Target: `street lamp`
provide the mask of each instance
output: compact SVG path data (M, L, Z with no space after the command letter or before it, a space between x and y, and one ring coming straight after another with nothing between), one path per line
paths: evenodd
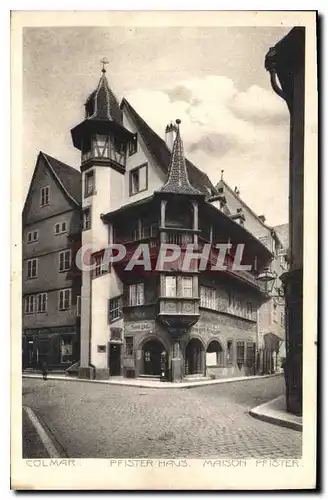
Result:
M272 292L278 276L276 272L272 272L269 268L266 268L258 275L257 280L264 285L264 289L266 293L270 294L270 296L276 299L278 303L283 304L284 300L285 291L283 286L275 287L276 294L273 294Z

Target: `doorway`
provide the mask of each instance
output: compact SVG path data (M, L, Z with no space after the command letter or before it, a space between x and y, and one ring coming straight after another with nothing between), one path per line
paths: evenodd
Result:
M185 374L190 375L203 374L204 368L204 348L199 339L193 338L188 342L185 352Z
M121 344L110 343L110 347L109 362L109 366L110 376L117 376L121 375Z
M165 348L159 341L155 340L150 340L144 344L143 348L143 352L144 374L147 375L160 376L161 372L161 353L165 352Z

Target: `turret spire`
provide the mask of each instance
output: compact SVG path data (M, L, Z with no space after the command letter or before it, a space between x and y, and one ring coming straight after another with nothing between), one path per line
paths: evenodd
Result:
M119 104L107 81L105 65L110 63L104 58L100 60L102 67L101 71L102 73L97 87L90 95L85 103L86 113L86 119L102 119L114 121L122 124L122 113L120 109Z
M181 119L176 119L177 128L176 137L173 144L168 176L167 181L159 191L176 194L181 194L202 195L202 193L192 186L189 181L185 160L183 144L180 134L180 129Z
M108 61L105 57L99 62L101 62L103 66L101 71L103 72L101 73L106 73L105 65L110 63Z

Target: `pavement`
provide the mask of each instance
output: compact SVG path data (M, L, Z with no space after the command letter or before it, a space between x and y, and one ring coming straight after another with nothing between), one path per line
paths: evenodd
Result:
M120 385L128 387L150 388L159 389L182 389L213 385L222 384L232 382L252 380L269 378L278 376L281 377L281 373L266 375L214 379L215 380L204 378L187 380L177 383L167 382L158 380L139 378L133 379L129 379L121 377L112 377L106 380L88 379L82 379L64 374L59 374L48 374L48 379L54 380L83 382L104 384L111 385ZM42 375L38 373L23 372L23 378L33 378L42 379Z
M293 414L286 411L286 400L284 394L272 400L258 406L250 410L250 415L257 419L272 423L281 426L289 428L300 431L302 431L302 417Z
M135 387L102 383L87 383L78 379L73 383L63 383L62 379L50 378L46 381L36 377L23 378L23 404L33 410L50 431L60 449L70 458L231 458L300 458L302 454L302 433L294 430L255 419L249 413L253 408L281 396L284 390L284 376L275 376L201 386L172 391L172 386L157 391L152 387Z

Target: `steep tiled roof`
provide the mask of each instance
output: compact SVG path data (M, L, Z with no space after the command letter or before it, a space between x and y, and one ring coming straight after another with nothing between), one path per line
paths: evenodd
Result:
M164 140L159 137L138 114L125 98L122 101L121 107L125 106L135 123L142 138L150 152L154 157L165 174L168 173L171 157L171 152ZM200 170L187 159L185 159L186 166L189 180L191 185L202 193L208 195L216 193L215 187L213 185L206 174Z
M73 199L76 204L81 204L81 173L76 169L58 160L43 152L40 152L43 156L62 186L63 189L69 197Z
M199 190L195 188L190 184L186 167L183 144L180 134L180 130L178 126L176 136L173 144L171 157L168 176L166 183L158 190L161 192L179 194L204 195ZM176 123L179 123L178 119Z
M99 119L112 120L122 124L122 112L120 108L119 104L114 94L110 88L105 74L105 70L103 70L103 73L100 79L97 87L89 96L85 104L87 110L91 109L92 113L91 116L88 116L88 119Z

